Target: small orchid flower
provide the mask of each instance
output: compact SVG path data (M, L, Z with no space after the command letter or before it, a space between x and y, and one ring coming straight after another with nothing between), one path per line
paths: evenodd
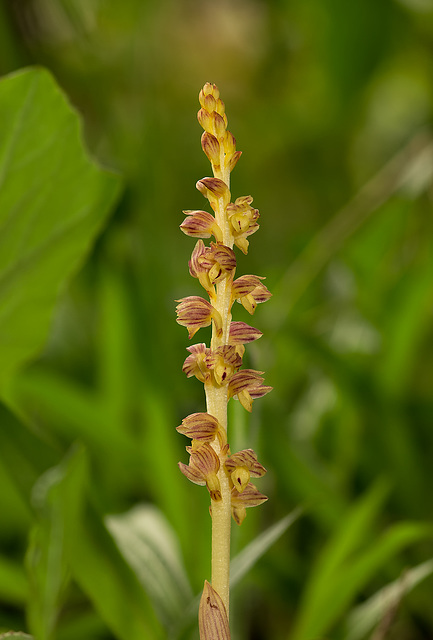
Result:
M178 465L182 473L192 482L199 485L206 486L213 501L218 501L222 500L220 482L217 473L220 467L220 461L218 456L213 448L207 442L195 449L192 447L185 447L190 454L190 460L188 465L179 462Z

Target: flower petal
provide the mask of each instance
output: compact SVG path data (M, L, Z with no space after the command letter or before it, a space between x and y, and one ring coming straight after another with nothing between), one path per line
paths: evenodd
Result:
M240 494L234 486L232 489L231 495L232 509L232 515L237 524L241 525L246 515L246 508L258 506L268 499L265 495L260 493L252 483L248 483L244 490Z
M217 206L217 199L223 198L224 204L228 204L230 200L230 192L228 187L224 181L218 178L212 177L205 177L197 182L196 185L197 189L208 199L212 206Z
M206 356L210 350L207 348L205 343L198 343L200 344L193 345L187 348L191 355L186 358L183 364L182 370L188 377L196 376L203 383L209 375L205 360Z
M195 413L188 416L182 420L182 424L176 428L178 432L192 439L202 442L211 442L215 437L221 427L217 419L213 416L207 413Z
M220 313L206 300L198 296L190 296L176 301L178 304L176 308L178 325L179 324L188 328L189 338L192 338L199 329L210 325L213 319L218 336L222 333L222 319Z
M204 588L200 601L199 610L199 626L200 640L230 640L231 637L227 615L224 604L220 596L212 587L207 580L205 581Z
M202 135L201 142L202 148L209 160L214 166L218 167L220 164L220 145L217 138L213 135L205 131Z
M231 455L225 462L225 467L230 474L238 467L243 467L247 468L252 476L257 477L262 477L266 473L266 469L258 462L256 453L251 449L246 449Z
M223 237L222 232L214 217L208 212L200 210L195 210L191 211L183 211L187 216L180 226L180 229L187 235L193 237L208 238L213 234L218 242L222 242Z
M259 338L263 335L261 331L252 327L245 323L240 321L234 321L230 323L229 344L238 345L246 344L251 342Z

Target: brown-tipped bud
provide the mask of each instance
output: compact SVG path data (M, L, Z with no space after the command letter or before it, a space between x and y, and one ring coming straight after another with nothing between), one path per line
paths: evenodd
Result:
M216 101L213 95L209 94L208 94L204 96L203 103L202 105L204 109L210 113L214 112L216 108Z
M222 232L214 217L208 212L199 210L193 211L186 210L182 212L188 216L181 224L180 229L187 235L192 237L209 238L212 234L218 242L222 242L223 237Z
M206 580L201 598L199 608L199 626L200 640L231 640L228 619L224 604L220 596L212 587Z
M186 349L191 353L185 360L183 365L182 370L187 376L188 378L194 376L203 383L211 375L207 367L205 360L206 357L211 350L207 348L205 343L198 343L200 344L192 345Z
M182 420L182 424L176 428L178 432L192 439L202 442L209 442L213 441L218 432L222 428L219 424L218 420L213 416L207 413L195 413L188 416Z
M220 314L209 302L198 296L191 296L175 301L179 303L176 308L178 324L186 327L188 331L190 340L199 329L210 325L213 319L217 335L222 335L222 319Z
M225 112L225 105L223 101L219 98L216 101L216 105L215 110L222 116L224 116Z
M212 114L207 111L207 110L203 108L198 111L197 116L198 121L201 126L206 132L213 133L213 119Z
M216 101L219 97L220 93L218 88L216 84L207 82L203 87L202 91L199 93L203 93L203 96L212 95L215 99Z
M239 345L246 344L258 339L263 335L261 331L252 327L245 323L240 321L234 321L230 323L229 344L235 345Z
M199 444L198 448L185 447L190 454L190 461L188 466L180 462L178 464L179 468L184 475L192 482L199 485L206 485L213 500L217 501L221 500L221 493L220 484L217 475L220 465L219 457L214 450L208 443Z
M228 203L230 200L230 192L225 182L219 178L211 177L205 177L197 182L196 185L197 189L209 200L211 204L222 197L224 203Z
M221 116L216 111L212 113L213 126L215 134L218 139L222 139L225 135L227 124L227 119L225 115Z
M236 140L232 133L231 132L227 130L222 141L224 151L226 155L227 156L231 156L235 153L236 149Z
M202 135L201 142L202 148L211 163L216 166L220 166L220 144L215 136L205 131Z
M226 165L229 171L232 172L236 165L242 154L242 152L237 150L234 154L226 159Z
M232 515L235 521L239 526L244 521L246 514L246 508L258 506L265 502L268 498L264 495L260 493L256 487L252 483L248 483L244 490L240 494L234 486L231 494L232 510Z

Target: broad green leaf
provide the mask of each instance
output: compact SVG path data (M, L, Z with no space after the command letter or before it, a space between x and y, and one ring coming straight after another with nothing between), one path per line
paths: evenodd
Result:
M88 596L103 619L119 640L162 640L165 635L148 598L136 575L121 553L116 543L108 531L101 518L94 509L87 509L85 521L77 526L75 532L80 544L76 548L70 562L74 577Z
M332 626L344 612L356 595L379 570L404 547L432 535L432 527L423 523L402 522L394 525L376 540L372 536L373 520L382 504L386 494L386 485L381 483L374 486L372 490L355 506L333 538L320 556L306 589L299 616L291 640L300 640L306 638L320 637L328 632Z
M338 574L344 562L350 558L372 533L372 525L385 499L387 492L387 487L384 482L379 482L352 508L318 558L313 568L312 573L306 586L295 627L291 636L291 640L303 640L308 637L320 636L322 630L322 618L324 614L324 603L328 603L331 585L335 583L335 578Z
M431 538L432 532L432 527L421 523L398 523L388 530L364 552L356 556L341 567L330 579L327 593L323 592L321 601L316 603L316 620L314 628L319 635L327 632L338 619L347 609L357 594L377 573L392 558L405 547L424 538Z
M433 560L431 559L402 573L400 577L380 590L366 601L352 610L347 619L347 634L344 640L363 640L383 618L387 611L401 601L404 596L409 593L422 581L433 573Z
M0 83L0 348L2 355L2 365L0 373L1 390L18 367L35 355L42 347L48 332L52 312L61 287L80 265L107 216L119 192L119 179L96 165L88 156L83 146L79 119L50 74L41 67L20 71L2 79Z
M266 552L285 532L299 517L303 511L302 507L298 507L286 516L268 528L258 536L250 543L231 561L230 572L230 586L234 587L254 565Z
M183 617L185 610L192 598L192 590L188 580L187 574L183 566L178 541L175 533L161 512L155 507L151 505L140 505L121 515L107 517L107 525L124 556L133 568L144 588L151 598L161 620L169 627L176 623Z
M74 523L72 533L78 543L70 548L69 566L73 577L87 595L107 625L120 640L158 640L165 637L150 603L135 574L122 555L95 508L91 504L86 506L84 518ZM40 475L56 464L57 451L20 422L5 406L0 403L0 448L6 468L27 502L30 510L30 495L33 487Z
M41 640L50 640L55 637L57 622L61 608L63 593L69 581L69 559L72 555L72 548L77 542L75 534L75 523L81 520L86 464L84 450L80 448L71 454L57 466L48 470L40 477L33 490L33 502L37 517L36 523L32 528L29 547L26 557L30 586L30 594L27 611L30 627L34 635Z

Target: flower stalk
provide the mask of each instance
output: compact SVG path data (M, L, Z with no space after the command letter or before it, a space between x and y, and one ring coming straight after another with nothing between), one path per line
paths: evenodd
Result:
M253 400L269 392L272 388L264 385L263 372L241 368L245 345L261 337L261 332L243 322L232 322L232 308L236 300L252 315L258 304L267 301L271 295L260 276L245 275L234 280L237 263L234 246L246 255L249 247L248 237L258 230L259 211L252 207L252 196L241 197L231 202L230 175L241 155L236 149L236 140L228 130L225 108L216 85L207 82L199 94L200 106L197 119L204 130L201 140L203 150L211 164L213 176L203 178L196 183L197 188L208 201L213 212L185 210L186 218L179 227L187 235L198 239L189 262L190 275L198 279L210 301L193 295L177 301L177 322L186 328L191 339L200 328L212 325L210 347L203 343L192 345L182 368L188 377L194 376L204 384L207 412L190 414L176 430L191 439L189 464L179 463L180 471L193 483L206 486L210 494L212 525L212 556L211 585L206 580L199 612L201 640L228 638L230 543L231 517L239 525L244 521L247 507L257 506L267 499L250 481L250 477L261 477L266 471L258 461L254 451L249 449L232 454L229 448L227 430L227 402L234 396L246 410L251 411ZM206 246L202 239L211 238L210 246Z

